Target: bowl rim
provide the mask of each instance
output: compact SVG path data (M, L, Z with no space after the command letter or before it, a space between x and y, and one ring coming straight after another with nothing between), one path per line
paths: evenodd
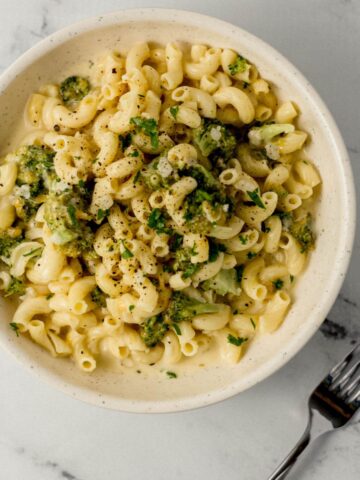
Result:
M271 375L283 366L303 347L319 328L335 301L343 283L350 261L355 236L356 216L356 203L354 179L348 154L341 134L330 112L317 92L299 70L277 50L261 39L238 26L217 18L187 10L148 7L148 8L123 9L84 19L64 27L43 39L25 52L0 75L0 95L19 74L37 60L71 38L84 33L119 24L141 21L155 22L160 21L177 21L180 17L182 22L186 21L189 25L198 26L206 25L210 28L220 31L235 30L239 35L243 34L267 55L276 57L286 70L292 72L294 83L298 82L299 87L305 88L314 107L321 112L323 122L328 128L330 140L335 148L333 155L339 158L342 169L341 181L346 195L343 201L346 214L343 221L347 228L341 229L342 234L339 238L339 245L343 245L343 252L338 261L338 269L327 281L327 293L319 301L320 309L314 321L296 335L292 336L284 349L280 350L265 364L258 368L246 383L231 383L225 387L210 392L173 400L148 401L138 400L134 401L95 392L85 387L59 382L58 376L42 365L31 366L22 351L15 351L0 335L0 345L13 356L30 372L62 392L87 403L116 410L135 413L159 413L184 411L216 403L231 397L253 386Z

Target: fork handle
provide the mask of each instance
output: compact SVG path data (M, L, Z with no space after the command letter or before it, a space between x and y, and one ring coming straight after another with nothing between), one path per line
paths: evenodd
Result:
M273 473L267 480L281 480L285 478L288 474L302 453L309 444L311 437L311 424L312 426L311 415L310 417L307 426L302 436L298 442L288 455L287 455L283 461L276 469Z

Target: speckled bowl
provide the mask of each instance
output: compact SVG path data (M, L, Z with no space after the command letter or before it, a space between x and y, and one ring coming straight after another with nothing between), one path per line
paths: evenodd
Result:
M17 338L8 326L13 309L4 302L0 303L0 343L26 367L53 386L74 397L93 404L130 412L172 412L204 406L227 398L249 388L270 375L282 366L301 349L322 323L336 298L344 278L350 257L353 242L355 221L355 200L353 180L350 164L341 136L328 110L310 84L295 67L270 46L242 29L216 19L190 12L156 9L121 11L81 22L64 29L45 39L18 59L0 78L0 117L1 121L0 144L6 149L7 141L22 113L28 95L42 84L64 77L64 72L71 72L73 66L107 49L127 49L133 42L141 40L161 42L178 41L210 44L214 46L230 47L240 52L258 66L263 77L273 82L280 97L294 100L301 108L301 127L311 134L312 141L307 151L321 172L323 183L322 194L316 220L318 241L307 270L297 284L294 304L285 322L277 332L262 337L253 342L243 360L233 367L200 368L170 381L165 374L141 375L125 371L114 373L99 369L92 374L82 374L70 361L54 359L25 338Z

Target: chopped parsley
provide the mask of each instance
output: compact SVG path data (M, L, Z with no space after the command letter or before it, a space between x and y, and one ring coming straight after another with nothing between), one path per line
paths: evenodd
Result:
M241 235L240 234L239 239L242 245L246 245L248 241L248 237Z
M251 260L252 259L257 256L257 253L253 252L251 252L251 251L247 253L247 258Z
M177 378L177 374L176 373L171 371L167 371L166 373L169 379L173 379Z
M124 150L130 146L131 144L132 138L131 133L127 133L126 135L119 135L119 142L120 140L122 150Z
M256 189L253 191L248 191L246 192L253 202L253 203L260 208L264 209L266 208L260 196L259 195L259 191L260 190Z
M284 281L280 279L278 279L272 282L276 290L278 290L282 289L283 285L284 285Z
M126 247L124 240L122 240L122 242L124 249L122 253L121 252L121 257L126 260L131 258L135 255Z
M97 214L97 220L101 221L102 220L109 215L110 211L109 209L104 210L102 209L98 209Z
M19 337L19 327L17 323L12 322L10 323L9 324L10 328L15 332L17 337Z
M209 242L209 255L208 262L212 263L216 261L218 257L220 252L226 252L226 246L220 243L217 243L210 238L208 238Z
M235 267L236 275L237 277L237 281L240 282L242 281L244 269L244 265L239 265Z
M229 70L231 75L235 75L238 73L243 73L246 71L248 64L245 58L240 55L238 55L236 59L233 63L228 65Z
M133 157L137 157L139 156L139 152L138 150L135 150L128 156Z
M158 126L157 121L153 118L149 118L149 119L138 116L139 117L132 117L130 120L130 124L135 125L137 129L143 131L144 134L150 137L151 145L154 149L158 148L159 144L159 139Z
M179 106L175 105L177 106L174 106L170 107L170 113L175 120L176 120L177 115L179 110Z
M256 328L256 325L253 319L251 318L250 317L250 321L255 331Z
M133 305L129 305L129 307L128 307L130 312L131 312L135 309L135 305L131 304Z
M228 338L228 343L232 344L239 347L240 346L245 343L248 339L249 338L243 337L236 337L231 334L228 334L227 340Z
M148 219L147 225L151 228L155 230L158 234L164 233L171 234L172 230L166 226L166 218L164 214L159 208L154 208L156 209L153 209Z

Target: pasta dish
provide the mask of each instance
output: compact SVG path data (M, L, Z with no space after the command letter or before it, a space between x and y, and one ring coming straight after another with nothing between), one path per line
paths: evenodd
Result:
M138 42L125 54L109 53L89 64L88 75L75 73L57 83L43 85L29 97L25 110L26 134L20 144L0 160L0 287L2 294L17 305L10 327L16 335L25 335L55 356L72 358L79 368L90 373L108 356L123 366L153 365L170 366L213 349L219 362L237 363L255 336L273 332L282 324L291 303L291 292L314 244L312 212L321 181L318 171L302 150L309 136L297 127L300 108L290 100L279 102L272 85L261 77L255 65L233 50L193 44L188 50L172 42L161 48Z

